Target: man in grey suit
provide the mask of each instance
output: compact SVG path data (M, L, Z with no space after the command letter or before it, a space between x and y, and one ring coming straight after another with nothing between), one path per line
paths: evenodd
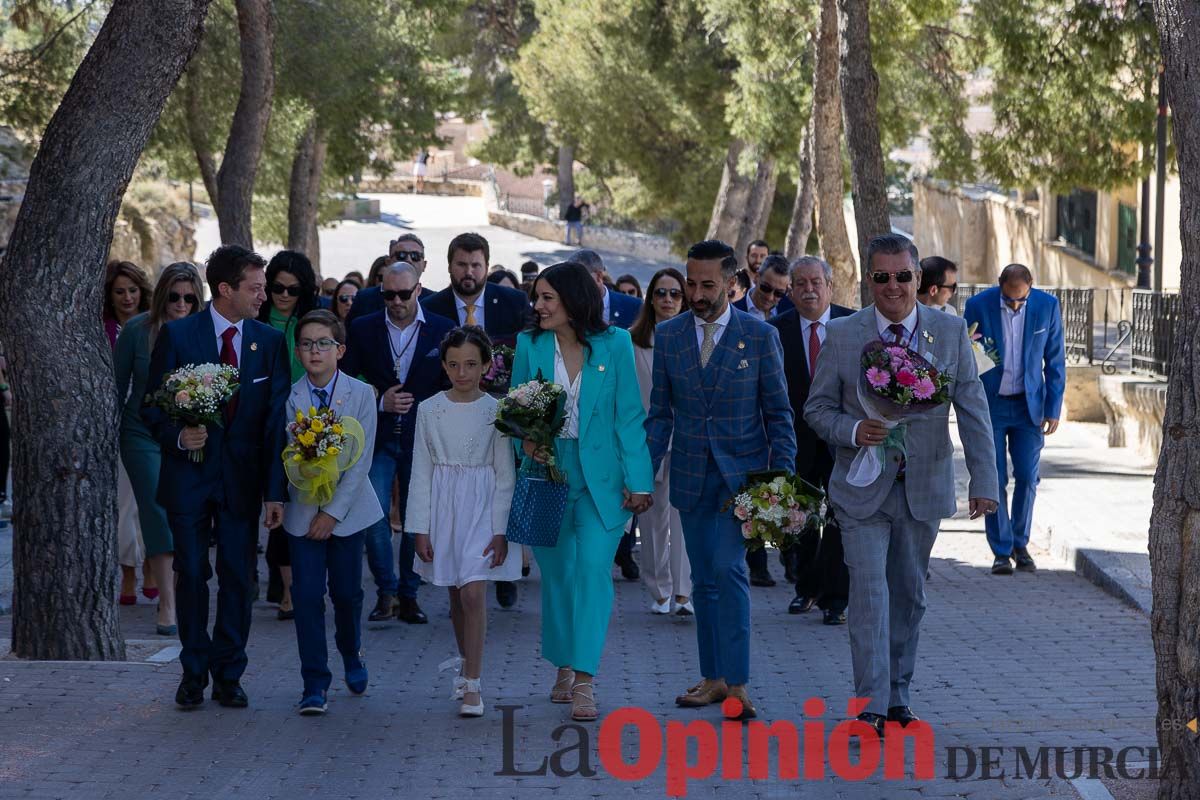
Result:
M886 720L905 726L917 718L909 707L909 686L914 670L920 623L926 607L924 589L930 554L941 520L956 513L948 404L923 413L907 423L903 452L889 447L879 475L867 485L852 485L849 468L859 449L880 446L889 432L882 422L871 418L858 398L862 351L869 342L898 343L922 355L952 380L949 388L970 475L969 508L972 520L997 509L998 481L988 406L963 320L916 304L920 273L916 246L900 235L884 235L870 240L864 261L869 270L874 304L848 317L830 321L804 414L817 436L836 447L836 459L829 486L829 500L841 524L845 557L850 576L849 629L856 697L870 701L859 717L882 734Z

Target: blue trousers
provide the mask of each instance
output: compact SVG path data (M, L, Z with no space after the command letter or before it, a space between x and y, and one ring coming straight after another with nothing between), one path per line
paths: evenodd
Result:
M215 680L228 681L240 679L247 664L245 649L251 622L252 595L251 588L257 555L257 516L243 517L215 505L205 511L196 513L168 513L168 519L175 547L174 568L176 575L176 608L181 648L180 661L185 673L201 679L210 672ZM210 537L214 532L217 543L216 571L218 582L216 618L211 639L208 632L209 598L208 582L214 574L208 553Z
M1025 395L989 398L997 462L999 485L999 504L997 513L985 516L985 526L988 542L995 556L1010 556L1015 546L1025 548L1029 542L1033 508L1039 477L1039 461L1044 439L1040 426L1034 423L1030 416ZM1010 454L1012 463L1013 490L1011 508L1008 501L1008 474L1007 463Z
M362 574L363 532L347 536L332 536L323 542L287 534L292 564L292 598L295 611L295 624L305 696L328 691L332 676L329 668L324 613L324 599L327 585L334 611L335 642L346 670L357 668L360 663L361 633L360 621L363 603Z
M710 458L706 471L702 500L692 509L680 512L685 544L692 571L692 599L695 611L699 658L702 677L710 679L723 679L730 685L746 684L749 677L750 592L744 545L739 523L730 511L719 511L732 495L715 462Z
M393 561L392 534L388 512L391 502L391 494L394 481L399 475L401 486L400 490L401 508L403 512L411 468L411 450L407 451L394 439L383 444L377 441L369 473L369 480L384 511L385 516L364 531L367 562L375 582L378 595L400 596L416 599L421 580L412 568L415 551L413 534L402 532L399 558L399 574Z

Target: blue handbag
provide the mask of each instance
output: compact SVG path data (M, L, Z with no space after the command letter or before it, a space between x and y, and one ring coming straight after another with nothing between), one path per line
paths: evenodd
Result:
M554 547L557 542L565 511L569 488L567 483L554 482L549 479L545 467L528 458L524 458L520 467L510 509L506 532L508 542L539 547Z

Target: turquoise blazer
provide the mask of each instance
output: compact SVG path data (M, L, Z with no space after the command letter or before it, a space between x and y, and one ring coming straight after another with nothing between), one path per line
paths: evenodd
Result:
M604 525L610 530L624 525L632 513L622 508L624 488L633 493L653 493L654 481L644 427L645 416L635 365L632 343L628 332L614 326L589 339L590 355L586 349L579 398L579 455L586 486L596 505ZM544 379L553 380L555 351L554 333L544 332L535 339L528 331L518 335L510 385L515 387L536 377L539 368Z

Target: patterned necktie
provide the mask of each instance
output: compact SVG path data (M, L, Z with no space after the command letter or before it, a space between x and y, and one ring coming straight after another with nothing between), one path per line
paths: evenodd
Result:
M821 346L818 330L821 322L812 322L809 327L810 332L808 349L809 361L809 374L810 380L815 374L815 369Z
M465 306L466 315L465 316L465 325L469 325L473 326L477 324L475 314L475 304L473 303Z
M316 389L314 392L320 404L320 408L328 408L329 402L328 392L323 389Z
M222 333L222 344L220 354L221 363L235 368L239 366L238 356L233 344L233 340L237 333L236 327L231 326ZM232 419L237 407L239 393L235 392L226 403L224 414L227 426Z
M700 350L700 363L702 368L706 367L714 351L716 342L714 337L720 324L715 323L705 323L702 325L703 329L703 339Z
M907 335L907 330L901 323L891 323L888 327L892 334L894 343L898 345L902 345Z

